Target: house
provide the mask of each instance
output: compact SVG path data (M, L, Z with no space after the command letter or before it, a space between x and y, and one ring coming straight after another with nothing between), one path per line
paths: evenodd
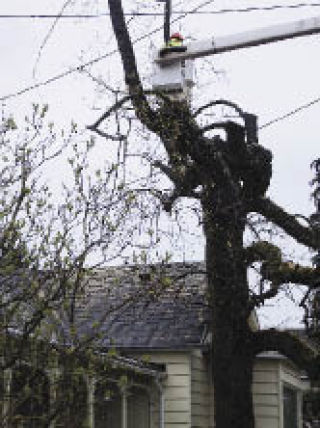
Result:
M137 408L138 413L126 418L126 422L119 426L119 419L107 427L112 428L208 428L213 426L213 377L210 353L211 342L209 309L207 305L204 265L199 263L191 264L177 263L164 266L152 266L141 269L131 266L96 271L88 281L83 299L79 301L78 312L79 323L84 333L88 335L88 308L90 313L90 322L94 321L99 326L101 333L100 349L107 350L113 347L121 354L139 361L147 361L165 366L166 376L159 385L159 396L154 395L154 390L150 388ZM302 394L308 387L308 383L299 370L286 358L276 352L269 352L257 356L254 368L253 385L253 401L257 428L302 428ZM253 314L249 321L253 329L259 329L257 318Z
M52 414L50 428L213 428L213 377L211 359L210 309L207 305L205 271L202 263L177 263L169 265L160 265L140 267L128 266L96 270L89 275L84 283L82 294L78 297L75 311L78 334L84 338L95 337L95 366L89 368L81 353L78 360L68 360L68 334L70 330L62 310L50 323L55 326L56 337L64 338L66 347L58 347L43 341L31 341L30 350L26 350L19 366L14 369L9 367L1 373L0 392L2 428L41 428ZM298 369L286 358L274 351L257 356L254 369L253 398L257 428L302 428L302 395L308 384ZM21 379L28 388L29 394L20 399ZM252 329L259 329L258 321L253 313L249 321ZM64 401L65 406L62 411L56 412L57 406ZM20 341L16 331L8 339ZM35 355L36 367L32 368Z
M149 423L149 413L145 414L144 408L149 408L149 396L155 402L159 402L161 384L166 375L164 365L152 363L118 355L112 349L108 352L90 345L91 341L88 336L77 346L76 341L71 340L71 329L64 312L63 303L68 302L64 296L61 302L61 309L49 313L38 331L33 330L31 334L26 334L24 329L32 316L36 300L26 299L26 305L22 299L27 295L23 292L30 284L28 271L27 274L0 278L0 301L3 296L13 296L12 302L16 302L16 297L21 295L19 311L14 312L18 317L10 316L11 307L9 303L0 307L0 428L87 428L113 426L131 428L137 428ZM88 316L86 324L94 328ZM8 289L15 292L9 294Z

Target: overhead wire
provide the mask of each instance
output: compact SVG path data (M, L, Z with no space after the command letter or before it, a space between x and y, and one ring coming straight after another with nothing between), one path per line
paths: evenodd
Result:
M68 76L76 72L81 72L85 68L95 64L117 53L119 49L114 49L114 50L79 65L49 78L45 80L26 87L18 91L0 97L0 103L10 99L23 95L28 92L48 85L59 80ZM188 11L177 17L170 22L174 23L184 18L190 14L190 13L208 5L208 4L213 3L214 0L207 0L202 3L190 11ZM164 26L162 25L157 27L151 31L133 40L132 43L133 45L157 33L162 30Z
M319 7L320 3L316 2L314 3L300 3L288 5L281 5L259 6L255 6L243 8L227 8L221 9L214 11L201 11L197 12L200 14L204 13L213 14L238 13L246 12L267 11L272 11L282 9L282 10L289 9L298 9L306 7Z
M37 68L41 58L42 53L45 48L45 47L53 33L60 19L59 16L62 16L64 12L69 6L72 0L66 0L62 6L58 15L54 20L48 31L45 36L39 48L37 55L37 57L34 64L32 74L32 75L35 80Z
M298 9L308 7L320 7L320 3L316 2L312 3L301 3L286 5L255 6L242 8L229 8L207 11L172 11L171 14L176 15L186 14L193 15L210 15L232 13L239 13L263 11L270 11L282 9ZM55 18L64 19L95 19L110 16L110 13L103 13L99 14L62 14L64 15L56 14L0 14L0 19L51 19ZM154 16L163 16L163 12L130 12L128 13L124 13L125 16L145 17Z
M284 114L274 118L260 126L259 128L260 130L270 126L276 123L284 120L304 110L309 108L314 105L320 102L320 97L317 97L309 102L299 106L292 110Z
M12 98L20 96L37 88L42 87L68 76L69 75L81 71L89 66L101 61L106 58L113 55L118 52L118 48L87 62L60 73L52 77L24 88L19 91L0 97L0 101L2 102ZM182 12L182 14L176 18L172 20L172 24L182 19L191 14L200 13L216 13L239 12L263 10L288 9L310 6L320 6L320 3L301 3L293 5L276 5L264 7L252 7L244 9L223 9L216 11L199 11L199 9L213 2L215 0L208 0L189 11ZM259 127L260 130L268 127L276 123L284 120L320 102L320 96L303 105L296 107L296 108L265 123ZM157 27L153 30L135 39L132 43L135 44L147 38L163 29L163 25ZM67 16L71 18L84 17L95 17L106 16L110 15L106 13L101 15L64 15L60 16L62 18ZM30 17L41 18L41 16L54 18L59 17L59 15L30 15ZM146 13L138 13L135 15L146 15ZM132 16L136 14L128 13L124 15L128 15ZM157 16L154 12L152 16ZM164 16L160 12L159 16ZM5 16L0 15L0 19ZM24 14L23 17L27 17Z

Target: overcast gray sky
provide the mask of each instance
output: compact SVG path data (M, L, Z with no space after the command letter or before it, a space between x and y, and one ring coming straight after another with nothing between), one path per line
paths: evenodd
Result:
M59 12L65 2L61 0L12 0L0 3L0 41L1 62L0 96L7 112L23 115L31 102L49 103L53 120L62 126L74 118L82 128L91 123L98 115L107 102L88 77L78 72L68 74L36 89L11 97L7 97L33 85L69 71L78 65L99 57L114 50L115 42L112 36L110 20L107 16L83 19L60 19L45 46L41 48L55 19L1 17L6 14L53 14ZM320 98L320 36L316 35L221 55L196 61L197 86L194 92L194 104L200 104L215 98L224 98L237 102L245 110L257 114L261 125L315 99ZM259 141L274 152L274 173L269 195L291 212L309 215L313 210L310 194L309 182L312 177L309 166L312 160L319 156L319 140L320 102L290 117L261 129ZM200 39L312 16L320 15L320 6L242 12L207 14L191 14L172 25L172 30L179 30L189 39ZM118 54L113 54L98 62L89 69L96 75L113 84L121 84L122 77ZM147 83L151 71L150 50L151 44L162 45L162 32L158 32L135 46L141 72ZM64 14L87 13L103 14L107 12L107 1L75 0L64 10ZM162 16L138 16L129 26L134 37L148 32L163 23ZM257 1L217 0L198 10L205 12L227 9L243 9L257 5ZM163 12L163 4L150 0L146 1L126 1L126 11L159 12ZM173 0L173 11L186 12L202 4L205 0ZM185 246L185 258L190 259L201 259L203 255L203 243L198 241L192 246ZM270 0L258 2L261 9L273 5L287 6L302 3L297 0ZM293 307L277 322L288 324L295 322L298 316ZM310 258L307 251L299 251L301 257ZM182 15L174 14L173 19Z

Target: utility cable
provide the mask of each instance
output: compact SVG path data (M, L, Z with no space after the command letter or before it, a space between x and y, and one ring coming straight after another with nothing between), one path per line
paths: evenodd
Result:
M263 11L270 11L282 9L298 9L306 7L319 7L320 3L316 2L318 3L300 3L288 5L281 5L259 6L255 6L243 8L226 8L217 10L209 11L200 11L194 13L196 14L216 14L235 13Z
M320 102L320 97L317 98L290 111L283 115L277 117L267 122L259 127L260 130L270 126L276 123L284 120L308 108Z
M271 11L281 9L297 9L305 7L319 7L320 3L301 3L303 4L283 5L275 5L263 7L259 7L237 8L239 9L230 8L208 11L172 11L171 15L178 15L186 13L190 15L209 15L231 13L251 12L258 11ZM110 16L109 12L100 14L67 14L63 15L51 14L0 14L0 19L51 19L55 18L64 19L93 19L102 18ZM163 13L159 12L134 12L130 13L124 13L125 16L140 17L148 17L163 16Z
M117 53L119 49L115 49L111 51L94 59L65 71L58 74L49 78L44 81L36 83L13 93L0 97L0 102L3 102L9 99L17 97L31 91L47 85L62 79L76 72L81 72L85 68L89 66L93 65ZM173 19L171 22L174 23L184 18L194 11L206 6L215 0L207 0L196 7L190 11L186 12L178 17ZM133 45L141 41L146 39L162 30L164 26L162 25L157 27L153 30L135 39L132 43Z
M256 6L241 8L227 8L209 11L172 11L171 14L176 15L186 14L191 15L209 15L231 13L253 12L260 11L270 11L282 9L298 9L306 7L319 7L320 3L296 3L298 4L284 5ZM66 14L62 15L56 14L0 14L0 19L51 19L55 18L64 19L91 19L102 18L110 16L110 13L102 13L100 14ZM141 17L158 16L163 16L163 12L132 12L130 13L124 13L125 16Z

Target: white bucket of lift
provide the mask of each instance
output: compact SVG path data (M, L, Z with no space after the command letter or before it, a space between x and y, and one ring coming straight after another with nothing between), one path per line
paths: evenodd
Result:
M194 84L194 69L193 60L183 60L172 63L163 65L158 64L155 60L153 63L153 72L151 81L153 89L156 90L166 92L174 92L189 93L191 88ZM158 56L158 52L157 52L154 57Z

